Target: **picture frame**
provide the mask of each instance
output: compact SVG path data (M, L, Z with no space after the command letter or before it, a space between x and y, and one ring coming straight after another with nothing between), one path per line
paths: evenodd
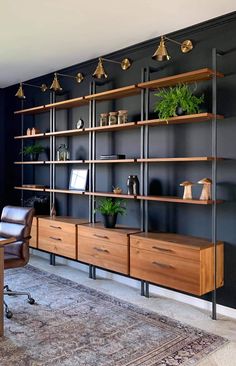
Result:
M72 190L85 191L86 189L87 183L88 169L72 169L71 171L69 185L69 189Z

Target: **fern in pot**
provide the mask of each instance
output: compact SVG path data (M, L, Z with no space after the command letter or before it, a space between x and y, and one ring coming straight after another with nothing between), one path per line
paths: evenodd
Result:
M158 113L160 119L164 119L167 120L172 117L185 114L195 114L199 113L200 106L204 100L204 95L197 97L188 85L189 84L178 84L177 86L164 89L164 88L159 90L158 93L154 94L159 99L155 104L154 112Z
M96 209L95 212L99 212L102 214L104 222L104 227L109 228L114 228L116 224L118 214L123 215L125 214L126 210L123 200L119 199L115 199L109 198L105 198L100 200Z
M21 152L22 155L27 156L28 156L30 161L37 161L40 153L44 152L45 150L45 149L42 145L38 144L35 144L31 145L25 146Z

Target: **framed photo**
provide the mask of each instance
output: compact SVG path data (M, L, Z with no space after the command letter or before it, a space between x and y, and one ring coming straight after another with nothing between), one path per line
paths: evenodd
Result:
M88 169L72 169L71 171L69 185L69 189L74 190L84 191L86 190L88 171Z

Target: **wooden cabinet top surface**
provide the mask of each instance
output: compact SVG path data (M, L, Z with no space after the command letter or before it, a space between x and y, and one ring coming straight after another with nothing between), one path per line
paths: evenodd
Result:
M41 220L49 220L53 222L62 222L77 225L81 224L85 224L89 221L87 219L73 218L74 217L64 216L57 216L53 217L47 216L36 216Z
M183 235L172 233L159 233L145 232L141 232L143 233L138 233L131 235L137 239L154 240L165 243L166 242L173 244L178 245L191 247L191 249L198 250L205 249L212 246L214 244L209 240L205 239L191 236ZM218 242L218 244L223 244L223 242Z
M82 224L81 226L89 228L97 229L107 231L113 231L111 232L127 235L138 233L140 232L140 229L138 228L132 228L121 225L118 225L114 228L105 228L103 224L99 222L97 223L90 223Z

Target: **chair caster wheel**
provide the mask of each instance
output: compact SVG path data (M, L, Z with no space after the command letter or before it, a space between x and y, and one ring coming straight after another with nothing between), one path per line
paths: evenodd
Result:
M29 304L33 305L35 302L36 301L32 298L29 298L28 300Z
M13 317L13 313L9 310L10 311L6 311L6 317L7 319L11 319Z

